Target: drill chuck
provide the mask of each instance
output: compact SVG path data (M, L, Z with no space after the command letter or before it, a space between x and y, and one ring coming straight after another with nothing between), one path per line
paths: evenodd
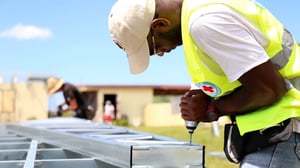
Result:
M199 123L198 121L185 121L185 125L188 131L188 132L192 134L197 127Z

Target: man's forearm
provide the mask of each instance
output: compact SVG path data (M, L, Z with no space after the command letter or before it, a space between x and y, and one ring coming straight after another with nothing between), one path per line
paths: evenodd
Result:
M266 62L254 68L243 75L239 80L242 85L231 93L227 95L220 98L214 102L216 108L221 115L237 115L246 113L251 112L262 107L268 106L277 101L284 95L287 91L284 80L277 70L275 69L270 61Z
M257 92L248 90L242 87L240 87L230 94L222 97L213 101L216 109L222 115L238 115L247 113L268 105L272 104L275 100L273 94L268 92L269 91L262 91L258 93Z
M272 88L261 85L254 88L249 88L242 86L233 91L232 93L215 100L214 99L214 104L216 109L220 114L221 115L239 115L251 112L263 107L268 106L280 100L282 96L286 93L287 90L283 86L279 86L279 88L277 89Z

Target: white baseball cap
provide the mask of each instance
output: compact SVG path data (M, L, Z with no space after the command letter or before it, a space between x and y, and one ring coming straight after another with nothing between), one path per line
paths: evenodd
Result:
M149 65L150 53L147 38L150 30L150 26L155 14L155 0L118 0L113 6L110 13L108 20L109 30L113 41L124 50L127 54L131 74L137 74L145 71Z

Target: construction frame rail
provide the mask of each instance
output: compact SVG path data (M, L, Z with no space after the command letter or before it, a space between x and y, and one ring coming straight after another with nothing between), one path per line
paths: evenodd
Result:
M8 123L0 126L0 167L3 168L128 168L152 168L156 167L167 168L200 168L205 167L204 146L197 144L189 144L189 142L179 140L167 137L136 131L121 127L111 125L73 118L52 118L47 120L39 120L16 123Z

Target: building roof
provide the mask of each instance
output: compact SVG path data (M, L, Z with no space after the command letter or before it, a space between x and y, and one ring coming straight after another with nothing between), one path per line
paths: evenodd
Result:
M119 88L129 88L127 89L136 88L152 88L154 92L154 95L182 95L190 89L190 86L188 85L78 85L77 87L82 91L94 91L99 90L105 88L112 88L110 89Z

